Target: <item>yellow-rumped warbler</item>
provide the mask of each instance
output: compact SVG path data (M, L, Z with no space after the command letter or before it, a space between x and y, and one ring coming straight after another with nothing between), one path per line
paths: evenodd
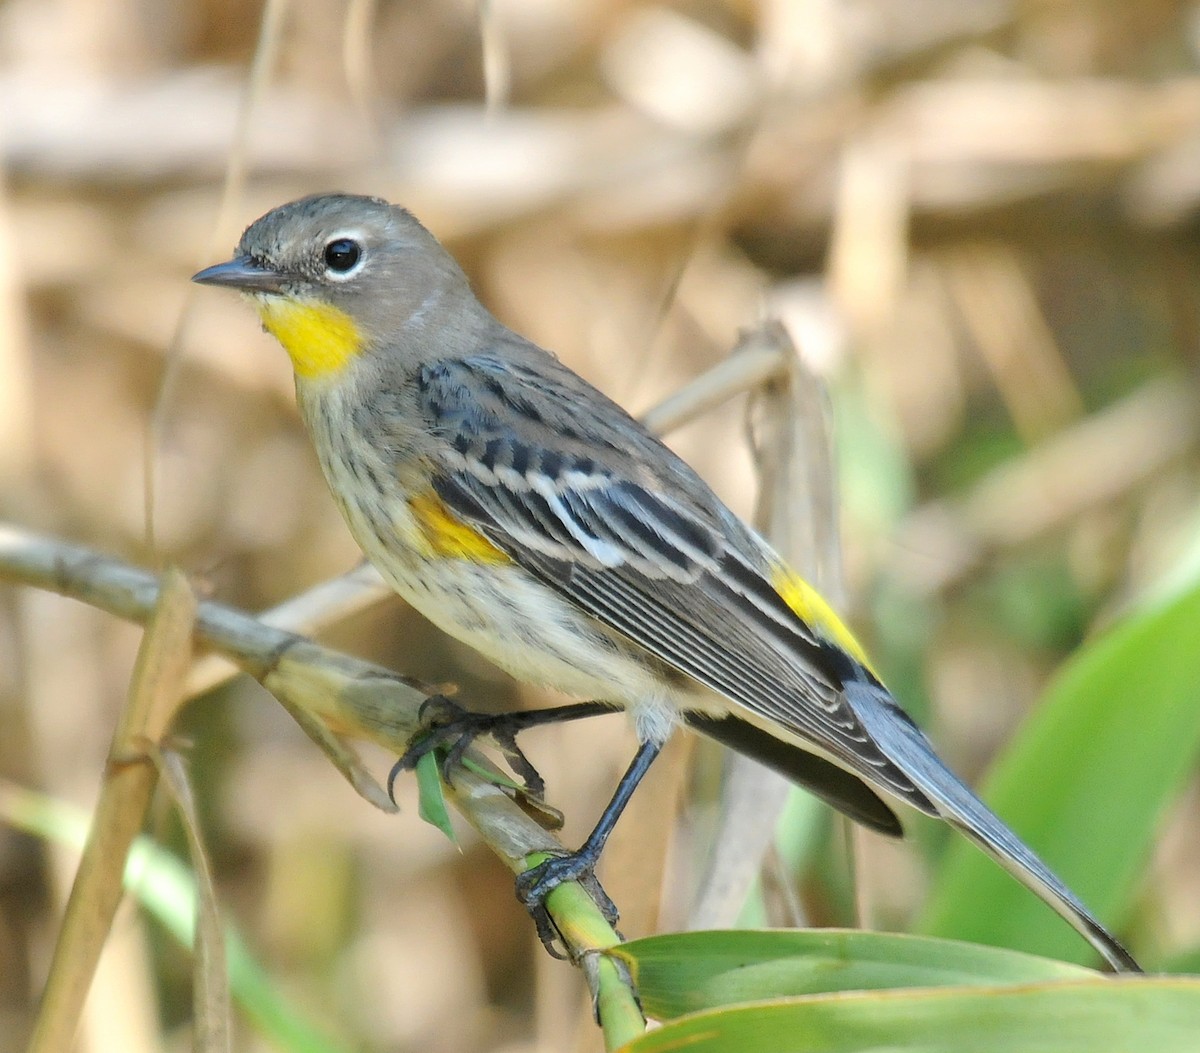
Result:
M632 713L641 747L595 829L578 852L552 859L518 877L518 894L536 916L548 891L564 880L589 878L612 826L671 731L680 721L772 766L856 820L887 835L902 835L900 823L877 790L955 826L1053 907L1118 970L1137 971L1137 963L1064 884L951 772L877 678L857 642L818 595L679 458L632 417L548 353L504 327L478 302L458 264L409 212L379 199L333 194L309 197L272 210L247 228L231 261L202 270L194 280L243 291L294 362L298 402L327 479L353 535L388 583L430 620L524 682L545 685L593 702L530 714L511 729L623 707Z

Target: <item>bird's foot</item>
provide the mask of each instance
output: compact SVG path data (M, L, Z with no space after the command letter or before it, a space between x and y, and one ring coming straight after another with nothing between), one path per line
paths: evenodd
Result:
M530 913L542 944L553 957L564 958L554 944L562 938L545 905L546 898L560 885L569 882L578 882L586 891L610 925L615 925L619 919L619 913L614 903L600 884L594 872L600 853L585 846L578 851L552 856L518 875L515 883L517 897Z
M415 768L422 757L435 750L445 750L439 764L442 777L449 783L453 769L461 762L467 749L481 736L487 736L495 742L515 774L522 781L526 795L539 799L544 795L544 781L516 743L516 735L530 725L527 713L482 714L469 711L442 695L433 695L420 707L419 718L424 728L392 767L387 783L388 795L394 800L394 782L401 772Z

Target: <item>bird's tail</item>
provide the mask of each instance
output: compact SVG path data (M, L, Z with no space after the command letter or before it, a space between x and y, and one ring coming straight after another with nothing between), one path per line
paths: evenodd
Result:
M845 698L864 727L883 753L913 781L935 807L934 815L949 822L1051 906L1089 942L1117 972L1141 972L1140 966L1049 867L1026 845L941 761L928 739L882 688L868 682L858 681L844 684Z

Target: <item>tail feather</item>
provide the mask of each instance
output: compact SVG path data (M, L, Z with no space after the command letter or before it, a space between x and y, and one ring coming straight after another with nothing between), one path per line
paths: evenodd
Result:
M711 717L696 713L687 713L685 719L690 727L766 765L809 791L854 820L883 835L894 838L903 838L903 829L893 810L858 776L775 735L770 734L735 716Z
M934 805L930 814L948 821L1053 908L1103 956L1117 972L1141 972L1138 963L1044 862L1007 827L939 758L928 739L882 688L862 681L844 684L845 699L881 751L907 775Z

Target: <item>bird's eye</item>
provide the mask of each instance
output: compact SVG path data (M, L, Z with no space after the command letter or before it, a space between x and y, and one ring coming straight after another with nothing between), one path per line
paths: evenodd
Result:
M362 255L362 249L358 242L350 238L340 237L329 242L325 247L323 255L324 261L329 270L337 274L345 274L353 270L360 260Z

